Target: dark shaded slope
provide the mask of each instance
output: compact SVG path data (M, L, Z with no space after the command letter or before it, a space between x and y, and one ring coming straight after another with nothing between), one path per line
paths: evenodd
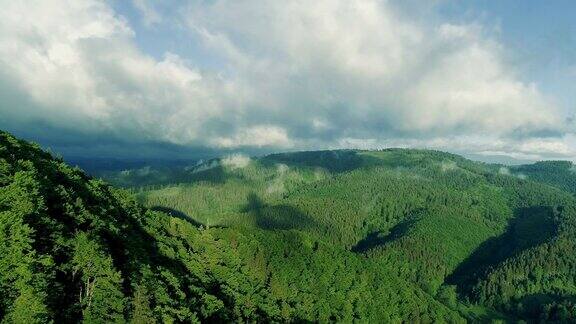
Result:
M490 268L496 266L502 262L519 254L524 251L547 242L557 234L558 221L557 218L557 211L552 207L547 206L545 207L533 207L520 209L515 212L515 216L510 222L506 231L500 236L491 238L485 241L464 261L455 270L446 280L447 283L457 285L461 290L472 289L472 285L486 276ZM470 293L470 291L461 291L463 294Z
M498 264L491 267L486 272L474 286L468 296L479 303L500 309L524 318L545 321L572 322L576 320L576 311L574 296L576 296L576 256L574 252L576 248L576 208L573 206L559 207L555 212L554 220L557 225L557 233L540 244L529 247Z

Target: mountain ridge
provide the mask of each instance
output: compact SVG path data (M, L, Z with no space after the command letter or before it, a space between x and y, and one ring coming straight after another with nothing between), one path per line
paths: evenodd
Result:
M122 191L67 165L34 145L0 132L0 228L0 319L15 322L97 322L304 321L467 322L529 320L566 321L575 319L576 259L570 252L576 241L576 202L570 185L573 176L568 166L565 177L546 177L557 164L540 164L537 168L507 167L471 161L456 155L434 151L397 149L378 151L331 151L278 154L256 159L243 156L230 156L185 170L165 174L168 178L154 184Z

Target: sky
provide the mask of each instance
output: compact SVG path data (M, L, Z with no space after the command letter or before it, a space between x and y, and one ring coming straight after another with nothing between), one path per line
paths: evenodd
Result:
M182 0L0 0L0 128L37 142L66 157L169 158L193 158L233 151L262 152L346 148L377 149L389 147L428 148L478 156L500 155L525 160L558 159L576 160L576 22L573 18L576 2L569 0L540 1L532 0L402 0Z

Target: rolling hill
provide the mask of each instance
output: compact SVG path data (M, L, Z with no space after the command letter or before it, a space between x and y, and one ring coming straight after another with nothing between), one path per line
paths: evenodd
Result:
M164 322L231 321L318 322L417 322L556 321L576 321L576 206L573 165L568 162L548 162L512 167L471 161L453 154L423 150L391 149L379 151L340 150L274 154L257 158L233 155L188 166L165 169L145 168L105 174L106 181L126 189L117 189L66 164L32 144L17 139L6 133L0 135L0 318L14 322Z

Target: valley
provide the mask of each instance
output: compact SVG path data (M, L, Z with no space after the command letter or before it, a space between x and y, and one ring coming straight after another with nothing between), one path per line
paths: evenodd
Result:
M576 178L571 163L551 162L511 167L477 162L439 151L392 149L380 151L321 151L275 154L253 158L235 154L189 166L160 169L148 168L107 173L105 181L125 188L117 189L43 152L40 148L2 132L0 144L0 223L3 236L0 257L0 317L11 319L70 321L81 318L97 321L167 322L222 321L417 322L556 321L574 320L576 287L576 202L572 185Z

